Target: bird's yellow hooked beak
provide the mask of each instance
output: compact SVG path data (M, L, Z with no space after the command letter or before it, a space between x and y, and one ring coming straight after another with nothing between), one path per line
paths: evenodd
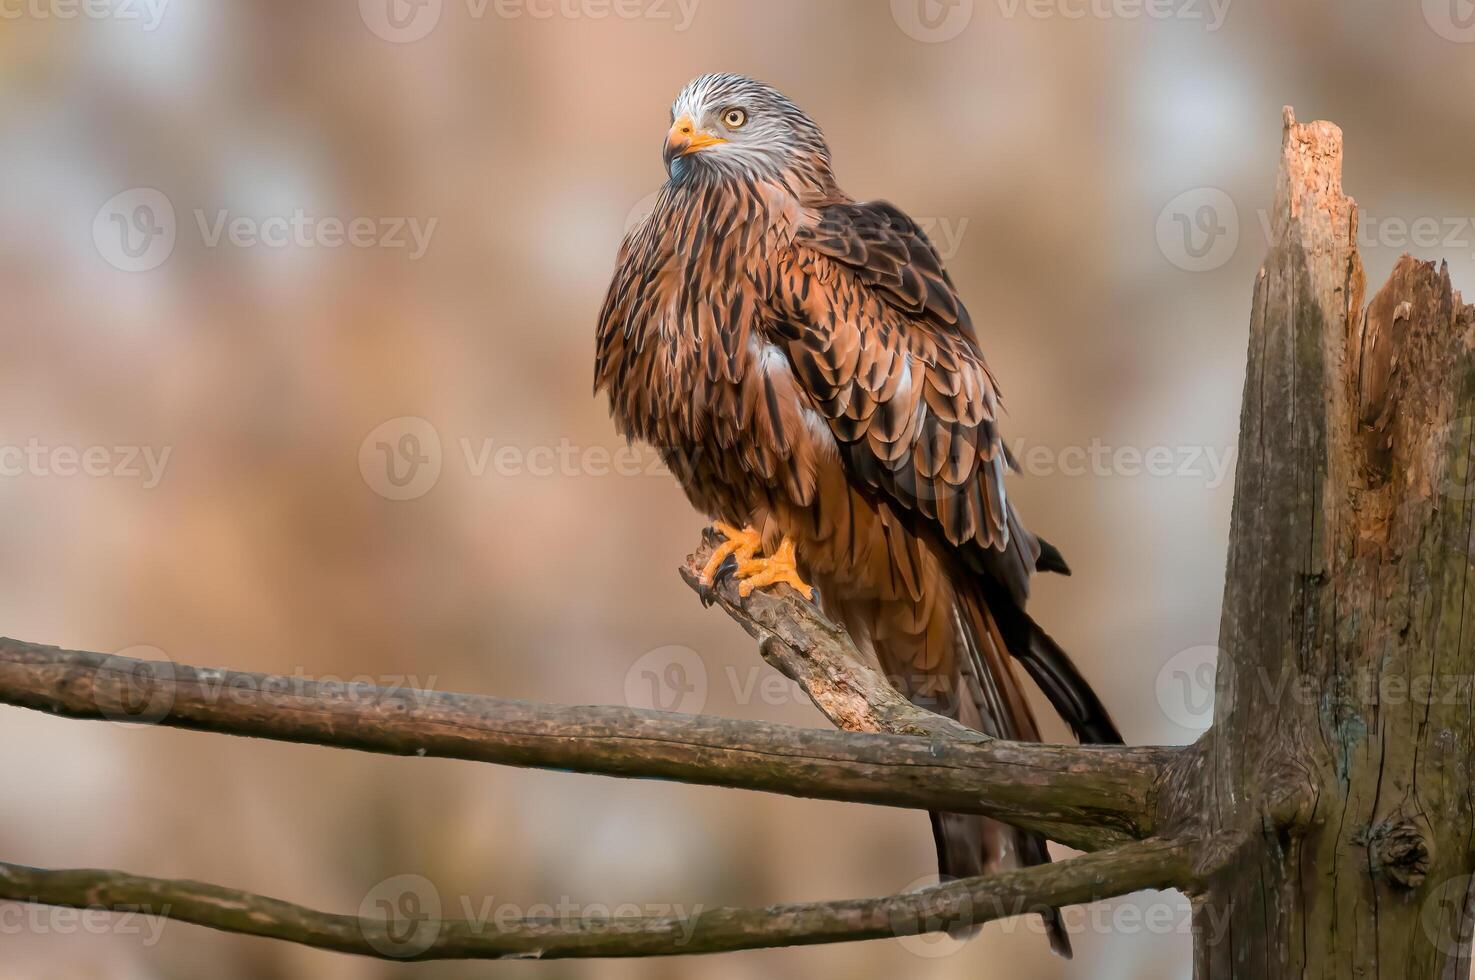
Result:
M663 156L667 163L676 158L691 154L713 145L728 142L724 139L708 132L698 129L689 115L682 115L673 124L669 132Z

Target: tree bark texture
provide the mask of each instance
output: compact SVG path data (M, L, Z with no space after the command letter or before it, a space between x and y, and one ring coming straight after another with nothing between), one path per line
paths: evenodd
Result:
M1475 310L1462 304L1444 269L1406 257L1365 308L1364 277L1356 245L1357 208L1341 189L1342 136L1329 122L1298 124L1287 109L1272 244L1255 286L1212 731L1202 743L1206 834L1226 851L1198 904L1196 975L1201 980L1358 977L1454 978L1468 976L1468 894L1472 864L1472 643L1475 639L1475 583L1471 563L1475 373L1471 353Z

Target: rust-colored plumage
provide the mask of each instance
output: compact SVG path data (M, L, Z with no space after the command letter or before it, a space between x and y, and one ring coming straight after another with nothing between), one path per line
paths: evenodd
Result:
M1006 498L1004 478L1009 462L999 433L997 384L984 362L968 312L930 242L912 220L889 203L855 203L835 185L823 136L807 116L774 89L738 75L708 75L693 81L676 100L665 156L671 176L649 217L628 234L600 317L595 374L621 432L659 448L695 506L719 522L756 528L769 551L792 541L801 573L818 587L824 608L910 699L996 736L1038 741L1039 732L1012 665L1017 658L1084 742L1120 742L1109 717L1066 655L1023 611L1035 570L1068 571L1058 553L1026 530ZM941 871L955 877L1048 860L1043 840L976 816L933 814ZM1068 954L1068 941L1052 912L1052 944Z

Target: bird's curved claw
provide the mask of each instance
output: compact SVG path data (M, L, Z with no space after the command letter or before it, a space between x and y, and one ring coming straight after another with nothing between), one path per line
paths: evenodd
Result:
M753 557L761 546L761 537L756 530L750 527L739 529L721 522L715 522L712 528L725 539L715 548L700 575L700 582L709 589L718 581L718 572L731 557L739 568L741 563Z
M716 589L727 579L736 573L738 561L734 554L729 554L722 561L713 574L711 583L700 581L697 589L700 600L704 607L709 607L716 602Z

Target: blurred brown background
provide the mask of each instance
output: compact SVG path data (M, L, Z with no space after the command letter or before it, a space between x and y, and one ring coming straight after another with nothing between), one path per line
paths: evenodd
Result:
M623 229L664 177L658 156L670 101L692 75L736 69L776 83L826 127L842 183L855 197L890 199L927 223L972 309L1010 411L1008 434L1030 471L1012 486L1029 523L1064 549L1077 574L1039 583L1034 612L1081 660L1132 741L1187 743L1200 731L1217 627L1248 306L1273 188L1282 103L1347 131L1347 186L1364 208L1364 256L1377 283L1404 249L1451 262L1457 283L1474 283L1475 20L1467 0L1393 4L1255 0L443 0L235 0L0 0L0 632L39 642L312 677L337 676L570 703L636 703L820 725L722 614L703 610L673 572L704 523L644 453L628 459L590 385L594 320ZM935 870L925 815L716 790L363 755L142 728L73 723L0 708L0 857L40 866L98 866L212 881L349 913L397 874L423 874L450 916L552 903L714 906L879 894L919 883ZM1187 977L1189 941L1183 901L1150 894L1075 913L1077 960L1053 960L1033 920L995 925L967 946L919 940L646 962L391 965L167 924L89 927L0 904L0 978L414 978Z

